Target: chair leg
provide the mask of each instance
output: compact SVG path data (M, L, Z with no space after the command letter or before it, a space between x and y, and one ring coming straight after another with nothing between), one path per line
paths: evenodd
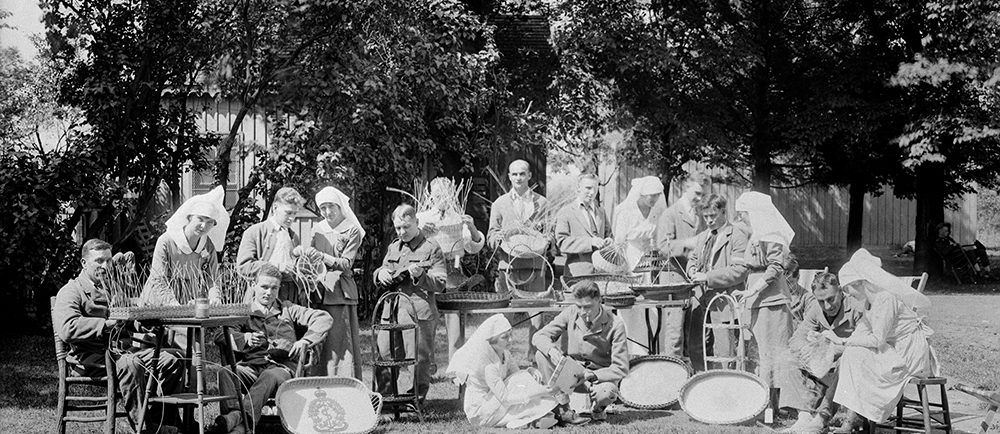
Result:
M941 402L943 413L943 417L945 426L945 430L946 434L950 434L953 430L948 400L946 392L946 387L943 383L940 386L941 400L943 401Z
M922 413L924 424L924 430L925 434L932 434L932 424L930 416L931 416L929 405L928 396L926 386L922 384L917 384L918 390L922 407Z
M903 426L903 415L904 407L905 407L902 401L906 399L904 394L901 398L899 403L897 403L896 412L896 418L894 422L894 427L899 427ZM894 432L898 432L895 429Z
M65 434L66 430L66 407L67 385L65 377L65 371L60 372L58 384L58 397L56 414L57 418L57 434Z
M106 406L106 416L104 424L104 430L105 434L115 434L116 412L116 396L117 396L115 384L115 379L113 376L109 376L107 381Z

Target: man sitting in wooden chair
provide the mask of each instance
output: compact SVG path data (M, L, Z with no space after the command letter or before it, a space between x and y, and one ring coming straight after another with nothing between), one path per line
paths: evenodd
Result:
M59 337L71 347L65 361L81 376L99 376L104 372L105 352L116 337L128 342L132 335L116 320L108 319L110 312L110 295L105 287L105 279L112 264L111 245L103 240L90 239L81 247L81 259L82 269L79 275L61 288L57 294L53 310L53 324ZM151 367L154 349L146 348L135 351L113 351L118 379L127 411L143 411L136 406L141 399L141 390L146 384L144 372ZM160 352L158 361L160 376L157 380L161 394L178 393L184 370L179 351L166 349ZM145 420L151 421L150 432L157 431L161 433L176 432L176 409L162 414L146 415ZM150 409L158 413L163 410L160 405Z
M291 378L296 369L299 353L306 351L314 344L322 342L333 323L332 317L324 311L303 307L286 300L278 300L278 294L282 280L281 271L273 264L263 263L259 268L253 290L250 321L231 336L237 348L246 355L237 365L237 376L250 393L244 399L244 409L252 412L249 419L255 425L268 398L274 395L280 385ZM215 432L246 433L245 417L241 415L236 402L222 402L222 414L216 420ZM239 390L228 370L220 370L219 387L223 395L239 395ZM308 328L300 340L296 336L295 326Z

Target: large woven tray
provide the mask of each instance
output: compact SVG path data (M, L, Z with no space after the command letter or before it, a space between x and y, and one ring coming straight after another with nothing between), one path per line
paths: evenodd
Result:
M739 424L754 420L767 407L769 387L758 377L743 371L729 370L713 370L700 373L689 379L680 390L679 399L682 408L692 419L709 424Z
M372 431L377 425L382 405L382 396L372 391L357 379L341 377L308 377L288 380L279 387L276 396L276 403L283 426L288 432L297 434L330 433L366 433Z
M438 309L445 310L463 310L486 309L502 308L510 306L510 298L491 292L470 292L456 292L439 294L435 297Z
M693 294L693 289L699 285L696 283L671 283L669 284L634 284L630 286L633 291L649 300L681 300L690 298Z
M618 293L616 294L607 294L603 296L603 303L608 306L614 308L622 308L634 305L636 298L634 294L628 293Z
M191 304L171 306L150 306L140 307L136 306L120 307L111 307L109 314L109 319L118 320L136 320L170 318L190 318L195 317L195 306ZM245 316L250 314L250 305L245 303L235 304L209 305L209 317L226 316Z
M636 357L631 360L629 374L620 382L620 397L625 405L639 409L661 409L669 407L678 402L680 390L693 373L691 367L684 361L675 357L658 355Z

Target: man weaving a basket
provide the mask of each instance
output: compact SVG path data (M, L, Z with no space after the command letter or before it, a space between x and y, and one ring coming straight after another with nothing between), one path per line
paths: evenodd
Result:
M548 324L532 336L531 343L537 349L535 360L538 368L544 378L550 378L559 362L565 355L583 364L586 372L575 390L589 394L591 405L590 409L591 418L598 421L606 419L605 408L618 399L618 383L629 373L629 357L624 324L621 319L602 306L600 290L596 283L584 279L571 287L575 304L566 308ZM564 336L566 344L565 349L558 344ZM564 416L563 420L572 420ZM560 401L567 402L567 398Z
M864 306L852 298L846 297L835 273L818 273L811 284L815 301L806 306L803 320L796 329L789 343L792 354L797 355L801 365L800 369L789 369L783 373L791 377L782 397L782 402L799 410L798 419L786 432L808 434L822 432L839 407L833 400L839 376L838 361L844 350L844 345L833 345L818 336L825 331L831 331L842 339L850 337L864 314ZM837 429L833 432L851 432L851 427L856 424L857 415L852 413L841 429Z
M611 244L611 227L604 212L595 201L599 179L593 174L584 174L579 177L577 192L577 200L561 209L558 213L556 219L555 240L560 253L566 256L566 276L575 276L592 274L595 268L592 258L593 254L600 249Z
M238 363L236 375L243 387L237 386L232 374L227 370L219 370L219 390L224 395L239 396L242 388L248 389L248 394L244 399L243 408L252 414L248 416L255 426L261 415L261 411L267 399L274 395L280 385L291 378L300 352L308 351L308 347L324 340L333 323L332 317L325 311L303 307L277 297L282 283L282 274L278 267L269 263L264 263L259 266L252 292L251 313L249 322L231 335L235 348L240 349L246 356ZM244 417L235 402L223 402L221 415L216 419L216 432L233 433L245 433ZM296 327L306 328L305 334L299 339L296 335Z
M119 338L125 341L122 346L130 348L130 333L116 320L108 319L110 312L109 304L111 296L106 288L106 280L109 267L114 266L112 262L111 245L100 239L91 239L84 243L81 249L81 260L82 268L78 276L62 287L57 294L52 314L53 326L58 337L70 346L65 360L79 376L103 376L106 350ZM142 389L146 383L144 373L151 368L154 350L150 348L125 352L112 347L112 355L115 359L118 380L127 412L143 411L137 407L141 399ZM157 380L161 394L167 395L179 392L184 370L180 352L172 349L164 349L159 353L158 366L160 376ZM144 419L150 421L148 432L177 432L171 425L176 423L176 409L162 414L148 414ZM152 413L160 413L163 409L161 404L151 406Z
M392 214L392 221L398 238L389 245L381 267L374 271L375 281L384 287L396 285L413 305L417 318L410 318L405 315L397 318L400 323L417 323L419 337L419 351L415 352L412 346L403 345L401 341L412 341L407 339L397 340L401 344L391 349L389 332L379 332L378 337L378 347L385 357L405 351L407 358L417 358L414 373L414 392L423 400L429 389L432 372L434 341L438 318L435 294L444 290L446 279L444 257L439 246L425 237L421 232L414 207L405 204L397 207ZM378 386L386 391L393 378L388 368L377 368L375 374ZM384 312L375 312L386 320L400 313L387 308Z

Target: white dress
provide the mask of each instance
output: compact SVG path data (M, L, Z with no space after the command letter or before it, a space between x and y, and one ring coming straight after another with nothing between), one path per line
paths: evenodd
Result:
M496 352L491 349L486 351L489 361L478 375L470 375L467 380L464 402L464 410L469 421L476 426L508 428L520 428L540 418L551 411L558 404L554 397L526 371L520 371L514 363L510 352L505 352L502 360Z
M630 266L634 268L642 256L653 248L656 223L663 210L654 207L645 218L636 204L622 204L616 211L614 218L613 231L615 242L627 242L626 249L626 256ZM659 348L664 349L667 345L667 332L656 309L645 309L634 308L618 310L617 314L624 321L627 336L631 339L628 343L629 354L635 356L645 355L649 354L649 350L646 346L649 340L649 330L647 326L647 314L649 318L649 323L654 332L660 323Z
M834 401L873 421L881 422L894 413L904 387L911 378L936 375L936 362L927 338L934 332L925 325L917 314L890 293L882 291L869 296L870 307L864 314L853 334L847 340L845 350L840 360L840 375Z

